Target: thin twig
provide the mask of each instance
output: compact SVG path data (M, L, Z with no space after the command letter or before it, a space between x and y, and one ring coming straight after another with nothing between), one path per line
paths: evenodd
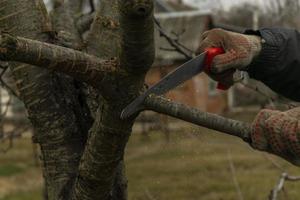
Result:
M176 49L172 48L160 47L160 50L167 51L172 51L170 52L177 51Z
M236 189L238 196L239 200L244 200L244 199L239 183L237 179L235 166L232 160L232 158L230 150L228 149L227 155L229 163L230 169L232 175L232 179Z
M271 191L269 195L269 200L277 200L278 198L278 193L282 191L287 197L287 192L285 188L284 187L284 183L287 181L300 181L300 176L292 176L288 175L288 173L282 166L277 163L271 158L267 155L266 154L262 154L264 158L270 162L275 168L281 171L281 175L279 180L278 182Z
M267 160L276 168L283 173L287 171L280 165L276 162L268 155L264 153L261 155Z
M13 130L6 133L5 132L5 137L2 139L1 140L2 143L8 140L9 143L7 147L3 148L0 149L0 153L6 153L11 149L13 148L14 140L15 138L19 137L25 132L31 128L30 126L26 126L21 129L19 128L21 127L18 127Z
M145 193L148 200L156 200L156 198L152 195L148 189L145 189Z
M0 78L0 82L3 87L11 94L17 98L20 99L20 98L16 91L12 89L9 85L5 83L6 82L2 80L4 79Z
M89 4L91 9L90 13L96 12L95 11L95 7L94 0L89 0Z
M300 181L300 176L293 176L287 175L289 174L285 172L283 173L282 173L278 182L273 189L270 194L269 199L270 200L277 200L278 198L278 194L284 189L284 185L286 181L295 182Z
M19 100L19 95L3 80L3 78L6 73L8 69L8 65L9 64L5 65L0 64L0 69L1 67L2 71L0 74L0 83L3 87L4 88L11 94L18 98Z
M260 90L261 89L257 86L254 86L246 83L244 82L238 82L245 87L254 91L263 96L269 100L269 102L274 109L275 107L274 102L277 102L283 105L288 106L289 109L297 107L298 106L292 103L288 102L287 102L278 98L273 97Z
M159 32L161 37L164 37L173 48L176 49L177 52L181 54L188 60L192 59L193 57L192 53L191 55L192 50L189 49L179 42L178 39L174 39L172 38L165 32L157 19L154 19L154 21ZM186 52L188 49L189 53Z

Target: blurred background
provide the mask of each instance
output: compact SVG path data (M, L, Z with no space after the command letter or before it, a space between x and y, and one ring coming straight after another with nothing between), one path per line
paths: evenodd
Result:
M238 139L220 133L196 126L168 117L151 112L144 112L139 116L126 152L127 175L129 180L129 200L247 200L268 199L274 187L277 186L283 173L295 176L300 175L299 169L282 160L270 155L252 150L249 146ZM201 33L213 28L222 28L237 32L242 32L247 29L257 29L261 27L282 27L300 29L299 10L300 5L299 0L155 0L155 16L157 23L155 32L156 48L156 59L146 78L148 85L154 84L169 72L188 60L193 54L201 40ZM5 63L1 63L1 70L0 111L1 115L0 132L0 200L42 200L43 181L40 167L38 147L32 143L31 137L33 131L27 117L25 109L11 80L10 73ZM201 74L165 95L175 101L181 102L204 111L215 113L232 118L251 122L258 111L263 108L270 108L284 110L299 105L275 94L261 83L247 78L227 91L220 91L216 89L216 83L203 74ZM283 190L278 193L277 199L300 199L300 182L286 182ZM91 12L87 0L83 5L87 13ZM51 1L45 0L48 9L51 13ZM179 49L174 48L175 44Z

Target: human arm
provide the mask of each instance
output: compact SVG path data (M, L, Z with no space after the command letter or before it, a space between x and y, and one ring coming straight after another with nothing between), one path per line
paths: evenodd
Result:
M272 28L265 28L258 31L246 31L246 34L254 34L260 36L263 40L262 49L259 55L247 68L250 77L261 81L273 90L278 93L286 97L296 101L300 101L300 34L298 31L290 29Z
M265 109L259 112L252 124L251 139L251 146L255 149L268 152L279 156L294 164L295 165L300 166L300 106L287 111L283 112L272 110Z
M294 100L300 101L300 35L298 31L287 29L262 29L258 31L247 31L246 34L234 34L220 29L216 29L206 33L200 46L200 51L208 47L213 46L223 47L228 53L232 48L237 51L242 47L243 55L246 55L246 59L242 56L233 56L229 54L221 56L213 62L213 67L217 73L211 72L209 75L221 82L232 78L224 75L224 71L232 69L239 69L249 72L250 77L259 80L263 82L276 92ZM262 110L256 117L252 125L251 144L255 149L268 152L280 156L294 164L300 166L300 108L296 108L285 112L270 110ZM262 48L257 48L258 51L251 50L251 46L259 44ZM248 36L257 36L255 38Z
M300 101L300 34L297 30L285 29L265 28L258 31L247 31L243 34L234 33L220 29L214 29L204 33L203 36L203 40L199 46L198 53L203 52L208 47L224 47L226 54L218 56L214 59L212 68L213 70L209 75L217 81L224 82L228 85L233 84L231 78L232 77L222 75L226 71L236 69L247 71L251 77L264 83L276 92L286 97L296 101Z

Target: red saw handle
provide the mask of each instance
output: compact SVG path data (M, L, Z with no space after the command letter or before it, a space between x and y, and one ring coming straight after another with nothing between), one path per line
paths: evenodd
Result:
M223 48L217 47L210 47L205 49L206 53L205 66L205 70L208 74L211 70L212 64L212 62L215 56L222 54L226 53L225 52ZM219 82L217 86L217 88L221 90L225 90L229 89L229 87L224 85Z

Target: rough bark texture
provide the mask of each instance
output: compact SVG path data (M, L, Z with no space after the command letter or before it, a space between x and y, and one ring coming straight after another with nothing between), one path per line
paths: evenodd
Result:
M93 13L91 14L87 14L80 17L76 22L76 26L78 30L78 32L82 34L90 29L90 27L94 20L95 16L95 14Z
M79 168L79 175L75 185L72 197L74 199L111 199L112 191L111 189L114 184L115 178L123 158L124 150L129 137L134 120L124 121L120 120L120 114L122 110L132 99L136 97L143 86L144 78L145 73L138 76L130 73L118 74L108 80L109 90L102 89L101 92L103 96L102 105L99 106L96 115L95 122L90 132L90 136ZM126 1L126 10L121 10L130 16L136 10L132 7L145 8L145 14L132 18L125 18L123 22L119 22L119 9L125 7L124 1L108 0L101 2L101 8L92 27L91 34L88 41L93 41L101 38L101 43L97 44L91 43L87 50L92 53L97 52L97 56L108 58L115 56L118 60L125 52L123 49L124 46L133 44L132 40L136 40L134 37L127 40L123 39L129 34L127 31L134 31L139 38L145 38L149 43L146 47L150 48L151 54L142 54L138 51L133 51L131 57L143 57L140 61L144 63L144 68L149 68L153 60L154 51L153 44L153 40L147 38L153 38L153 23L152 19L153 5L153 1ZM147 33L140 31L140 26L134 27L130 30L126 29L128 22L125 20L138 21L145 27L150 27ZM129 65L121 59L120 66L129 70ZM142 48L145 48L145 43ZM136 43L137 47L139 43Z
M153 0L102 0L93 22L84 46L75 23L82 6L82 0L54 0L54 9L51 15L51 24L42 0L1 0L0 5L0 37L0 60L19 61L10 65L19 91L28 111L29 117L35 129L34 139L41 147L43 166L43 172L46 184L45 190L49 200L67 199L78 200L127 200L127 182L125 174L124 153L135 119L120 120L121 110L141 93L144 85L144 78L154 59ZM239 136L247 140L249 125L217 116L200 112L180 104L173 104L162 98L152 96L145 100L146 108L234 135ZM87 87L82 81L89 83Z
M24 64L13 64L12 62L11 67L19 91L28 111L29 117L35 129L34 141L39 143L42 151L43 168L43 172L46 183L46 190L48 195L48 199L59 199L60 194L76 176L78 170L77 166L86 140L86 131L84 126L79 126L82 124L88 124L84 118L89 119L81 109L83 103L77 99L77 91L72 80L67 80L59 75L46 70ZM50 41L52 36L52 29L44 6L42 0L10 0L0 2L0 29L13 35L44 41Z
M119 71L120 74L119 65L117 61L113 59L109 60L102 60L97 57L93 56L71 49L37 41L23 38L19 37L13 37L9 35L5 34L0 34L0 53L1 51L0 59L4 61L16 61L30 64L43 67L50 70L60 72L75 78L81 81L85 81L94 86L101 85L101 82L105 77L114 75Z
M251 125L245 122L238 121L230 119L225 118L218 115L200 111L199 109L191 108L185 105L180 103L176 103L162 97L156 96L152 94L144 100L144 107L148 110L150 110L165 114L194 124L225 133L238 137L249 143L250 141Z

